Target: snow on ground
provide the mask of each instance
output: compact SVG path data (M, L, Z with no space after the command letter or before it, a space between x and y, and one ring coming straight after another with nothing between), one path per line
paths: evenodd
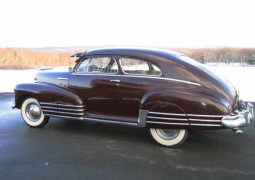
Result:
M240 98L241 99L245 101L255 102L255 67L251 67L247 66L243 67L229 66L210 66L211 69L215 72L223 76L232 83L239 92Z
M223 75L226 78L234 85L239 92L240 94L240 98L244 100L245 101L255 102L255 80L254 82L255 74L255 67L248 67L226 66L220 66L210 65L209 67L213 70L219 74ZM13 92L13 90L16 84L21 83L27 83L32 82L34 81L34 77L37 71L39 70L0 70L0 93L3 92Z
M14 92L14 88L16 84L21 83L29 83L34 81L35 74L39 71L34 69L32 70L0 70L0 93L3 92Z

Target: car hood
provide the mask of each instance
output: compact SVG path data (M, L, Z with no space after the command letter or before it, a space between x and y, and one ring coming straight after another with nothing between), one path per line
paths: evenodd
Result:
M234 109L237 104L238 96L237 90L235 88L231 83L231 82L214 72L209 68L205 66L201 66L202 73L201 74L201 81L202 85L214 91L215 91L223 96L228 100L232 107L232 111Z
M63 68L59 69L54 69L46 70L42 70L37 73L35 77L35 82L38 83L48 83L53 84L64 87L67 87L68 83L68 79L70 74L68 71L68 69L64 69Z

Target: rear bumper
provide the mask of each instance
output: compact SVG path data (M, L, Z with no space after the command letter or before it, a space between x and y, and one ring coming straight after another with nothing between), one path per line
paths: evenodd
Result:
M223 117L221 121L223 126L226 128L239 128L245 126L249 126L252 121L254 121L254 106L252 104L248 103L246 109L242 111L237 112L237 114L235 114L228 116Z

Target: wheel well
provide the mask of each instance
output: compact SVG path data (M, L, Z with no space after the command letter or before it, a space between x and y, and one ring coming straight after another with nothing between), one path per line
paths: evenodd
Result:
M22 104L24 101L25 100L28 98L33 98L33 96L25 94L21 96L20 96L16 103L16 107L19 109L20 109Z

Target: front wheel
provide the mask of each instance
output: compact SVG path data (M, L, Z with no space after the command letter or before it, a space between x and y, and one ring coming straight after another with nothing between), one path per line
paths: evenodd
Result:
M27 124L32 127L36 127L39 128L43 126L48 122L49 118L50 117L45 117L45 116L42 111L40 105L36 99L32 98L27 98L22 104L21 109L21 113L22 117L26 124Z
M188 130L182 129L181 130L177 129L166 129L150 128L149 132L150 132L151 137L158 143L164 146L171 147L175 147L180 145L187 139L188 135Z

